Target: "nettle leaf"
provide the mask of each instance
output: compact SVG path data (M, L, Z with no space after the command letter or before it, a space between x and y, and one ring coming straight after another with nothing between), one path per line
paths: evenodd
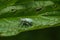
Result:
M17 34L25 31L29 31L29 30L37 30L38 29L48 28L53 26L60 26L60 21L59 20L60 20L60 16L59 15L60 15L60 12L59 11L53 10L52 9L54 9L54 8L50 9L50 10L49 9L47 9L47 7L50 8L49 6L54 5L54 2L51 1L30 1L30 2L25 2L25 3L22 3L20 4L20 3L17 3L11 6L8 6L2 9L0 12L0 36L12 36L12 35L17 35ZM46 9L44 9L40 12L41 6L42 8L46 8ZM47 9L47 11L43 11ZM52 10L51 12L50 10ZM58 9L57 10L58 10ZM49 10L49 11L48 10ZM39 12L38 11L39 11ZM59 25L58 25L59 24Z

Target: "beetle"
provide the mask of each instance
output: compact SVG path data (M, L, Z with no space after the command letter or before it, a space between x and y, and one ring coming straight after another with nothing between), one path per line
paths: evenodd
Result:
M32 26L33 24L33 20L29 18L22 18L20 21L20 25L23 26Z

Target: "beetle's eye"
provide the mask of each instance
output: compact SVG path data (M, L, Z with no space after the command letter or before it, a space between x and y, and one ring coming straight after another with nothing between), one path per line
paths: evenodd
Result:
M33 26L33 22L32 19L26 18L24 18L20 20L20 26L27 27Z

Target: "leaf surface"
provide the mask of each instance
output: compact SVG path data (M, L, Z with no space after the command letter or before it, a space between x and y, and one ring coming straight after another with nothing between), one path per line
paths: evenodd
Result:
M20 3L17 3L11 6L7 6L5 8L1 9L1 11L0 11L0 36L12 36L12 35L15 35L19 33L20 33L25 31L29 31L29 30L37 30L38 29L48 28L53 26L60 26L60 21L59 20L60 20L60 12L59 11L57 11L58 9L56 9L51 6L55 5L54 2L51 1L30 1L30 2L25 2L25 3L22 2L21 4ZM20 21L21 21L21 18L28 18L33 20L33 25L32 26L27 26L26 28L23 24L23 27L21 26ZM39 8L43 8L40 10ZM57 8L59 8L57 7ZM51 9L51 8L53 8ZM38 9L39 9L39 10ZM38 11L37 10L38 10ZM59 25L58 25L59 24Z

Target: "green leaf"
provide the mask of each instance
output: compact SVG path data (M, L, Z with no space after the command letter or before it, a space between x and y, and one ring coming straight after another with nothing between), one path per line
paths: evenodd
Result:
M24 31L33 30L45 28L51 27L56 25L54 24L56 24L60 23L60 21L58 20L60 20L59 16L45 16L47 17L40 15L37 16L33 16L29 17L25 16L27 17L16 17L12 18L14 17L10 18L2 18L0 21L0 32L1 34L0 35L3 36L9 36L17 34ZM33 26L30 27L26 26L28 27L24 27L20 26L22 27L18 26L20 25L20 19L23 18L29 18L33 20ZM48 13L50 13L49 11ZM51 13L53 13L52 11Z
M17 35L18 33L24 32L24 31L29 31L29 30L37 30L38 29L48 28L53 26L60 26L60 21L59 20L60 20L60 16L59 15L60 15L60 12L59 11L57 11L58 9L57 10L54 10L54 8L50 9L50 6L53 6L54 5L54 2L51 1L30 1L30 2L26 2L24 3L22 2L21 4L20 3L15 4L11 6L7 6L5 8L1 9L1 11L0 11L0 36L12 36L12 35ZM25 26L23 25L23 26L21 26L22 24L21 24L21 19L28 18L33 20L33 23L32 26ZM36 11L36 8L41 8L42 7L43 9L41 11L39 10L39 11ZM44 9L45 7L46 9ZM49 9L48 8L49 8ZM47 10L46 9L47 9ZM49 9L50 9L50 10ZM46 10L46 11L45 10ZM49 10L49 11L48 10ZM29 25L29 24L28 24ZM59 25L58 25L59 24Z

